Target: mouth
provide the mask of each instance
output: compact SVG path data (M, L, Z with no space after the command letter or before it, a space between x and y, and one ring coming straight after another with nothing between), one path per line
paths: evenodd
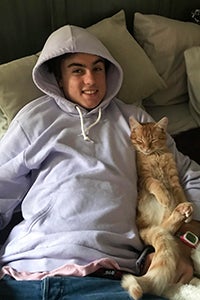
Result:
M84 90L83 89L82 94L91 95L93 95L97 93L99 91L97 89L93 90L95 89L91 90Z

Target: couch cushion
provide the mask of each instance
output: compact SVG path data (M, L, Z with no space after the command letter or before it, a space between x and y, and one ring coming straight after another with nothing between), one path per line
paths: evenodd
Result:
M180 103L185 101L187 92L186 73L184 57L184 52L185 50L194 46L200 45L200 26L193 23L179 21L156 15L146 15L139 13L135 13L134 20L134 34L136 39L143 48L148 56L151 60L159 74L165 81L167 85L167 88L161 91L156 92L152 97L144 102L145 105L168 105Z
M165 84L158 74L155 68L148 57L143 50L136 41L127 30L126 25L125 14L122 9L120 12L109 18L103 20L86 29L92 33L99 38L112 54L115 59L119 62L123 70L124 74L124 79L123 84L118 96L120 99L127 103L134 103L137 105L141 105L142 99L143 99L151 95L158 90L165 88Z
M193 117L195 119L199 126L200 126L200 46L198 47L193 47L185 51L184 54L186 66L187 79L189 96L190 102L189 100L190 106L190 110Z
M0 65L0 108L8 119L8 124L10 122L17 112L19 110L26 104L32 100L42 95L42 92L37 89L32 80L32 69L38 59L38 55L32 55L19 59L15 60L5 64Z

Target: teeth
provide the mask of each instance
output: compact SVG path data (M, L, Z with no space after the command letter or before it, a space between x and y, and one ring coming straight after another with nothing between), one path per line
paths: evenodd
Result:
M91 90L93 91L89 90L85 90L84 93L87 94L93 94L97 91L95 90Z

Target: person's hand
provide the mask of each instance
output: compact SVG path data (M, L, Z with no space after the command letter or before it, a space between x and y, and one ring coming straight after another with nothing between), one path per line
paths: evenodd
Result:
M191 257L191 248L179 240L178 239L178 244L180 253L179 258L177 262L177 271L174 279L174 283L180 283L184 284L189 283L189 282L192 278L194 273L194 268L193 263Z
M193 263L191 257L191 250L193 249L183 243L178 237L177 241L180 253L180 256L177 262L177 272L175 278L175 283L183 283L183 284L187 283L192 279L194 272L194 268ZM181 232L191 231L192 232L198 236L200 236L200 222L196 220L192 220L188 223L183 223L180 229L178 230Z

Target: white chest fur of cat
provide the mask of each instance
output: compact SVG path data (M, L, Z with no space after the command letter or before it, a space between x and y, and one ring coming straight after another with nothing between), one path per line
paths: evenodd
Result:
M176 271L176 264L179 253L174 235L180 227L182 223L190 220L193 212L192 204L188 202L180 183L175 161L173 155L167 147L167 140L166 129L169 120L165 117L156 123L150 123L140 124L131 116L130 121L131 134L130 138L136 152L138 179L138 194L137 215L136 220L141 238L146 245L153 245L155 252L151 264L146 274L138 277L130 274L124 276L122 280L122 285L135 300L140 299L144 293L150 293L159 296L163 294L164 290L172 284Z

